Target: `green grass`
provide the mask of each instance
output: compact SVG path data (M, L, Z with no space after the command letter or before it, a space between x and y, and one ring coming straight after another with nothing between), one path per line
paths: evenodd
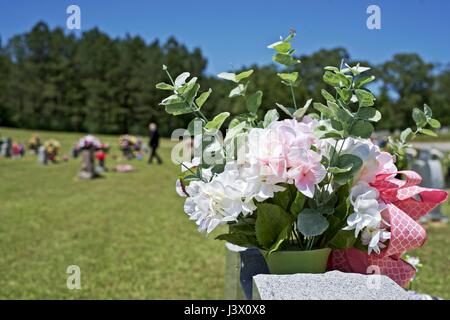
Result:
M187 219L183 211L183 200L177 196L174 190L174 182L179 168L170 162L171 141L163 141L160 152L166 161L162 166L149 166L143 161L130 161L137 168L136 172L125 174L110 172L104 178L91 181L77 181L76 177L80 165L78 160L46 166L38 165L34 156L28 155L23 159L0 159L0 298L119 299L218 299L223 298L225 250L223 243L213 240L212 235L207 239L196 231L195 224ZM429 240L425 246L412 254L420 257L424 267L414 285L414 289L450 299L450 269L450 249L449 226L428 226ZM40 132L42 139L54 137L63 144L63 153L68 153L73 144L83 134ZM80 265L82 290L68 290L66 286L66 268L70 265ZM1 136L10 136L19 141L27 141L33 131L0 128ZM111 167L116 164L111 155L118 154L116 136L99 136L113 146L106 163ZM448 203L444 210L450 215L450 207Z
M223 298L224 250L223 243L209 239L198 233L194 223L188 220L183 211L183 200L176 195L174 188L175 179L179 169L170 162L170 142L163 141L160 153L166 161L163 166L149 166L143 161L131 161L138 171L129 174L107 173L104 178L91 181L79 181L75 179L80 166L79 159L45 167L37 164L35 156L27 155L23 160L0 159L0 298L95 298L102 299L129 298L144 299ZM78 265L81 269L82 290L68 290L66 286L66 268L70 265ZM42 138L55 137L63 144L63 152L67 153L80 134L52 133L41 133ZM0 128L1 135L23 141L27 140L32 132ZM117 146L117 136L99 136L113 146ZM119 154L118 149L112 149L107 160L109 166L113 165L111 154Z

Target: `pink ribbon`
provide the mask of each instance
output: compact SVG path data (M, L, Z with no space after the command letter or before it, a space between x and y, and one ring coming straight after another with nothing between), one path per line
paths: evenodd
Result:
M386 203L387 207L382 214L383 218L387 221L390 226L391 237L387 246L380 254L373 253L369 255L365 252L354 248L343 250L333 250L328 263L329 270L367 274L375 271L367 268L371 266L378 266L380 274L388 276L402 287L406 286L415 274L415 268L400 257L407 251L422 246L426 240L426 232L417 220L447 199L447 192L441 190L419 187L421 180L420 175L413 171L399 171L398 173L377 175L375 183L370 184L380 192L380 199ZM404 176L405 180L396 179L397 174Z

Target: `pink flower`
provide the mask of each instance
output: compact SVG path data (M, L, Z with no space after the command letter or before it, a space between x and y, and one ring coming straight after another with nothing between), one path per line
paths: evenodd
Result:
M250 164L256 164L260 165L261 175L272 177L273 179L281 181L285 179L286 165L284 144L281 136L278 130L268 128L264 129L255 128L250 131L248 138L248 143L249 151L248 156Z
M307 116L305 116L301 123L294 119L285 119L287 120L273 122L269 127L270 129L274 129L280 134L283 145L285 150L289 150L293 147L299 147L309 149L312 145L317 143L317 139L314 134L314 129L318 126L318 121L314 120Z
M360 181L371 183L375 181L377 175L396 172L397 169L394 163L394 158L388 152L382 152L378 146L374 144L368 139L347 138L344 144L342 153L347 154L352 154L358 156L363 162L363 164L358 175L354 180L354 185Z
M288 155L288 164L290 168L287 174L289 179L293 179L298 190L306 196L312 198L315 192L315 186L323 180L326 175L326 169L320 162L322 157L317 153L313 151L295 147L291 149Z

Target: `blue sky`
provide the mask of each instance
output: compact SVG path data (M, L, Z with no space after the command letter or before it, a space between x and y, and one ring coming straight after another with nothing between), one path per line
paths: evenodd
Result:
M337 0L300 0L294 1L238 0L172 0L168 1L120 0L28 0L0 1L0 34L4 43L13 35L28 31L38 20L45 20L51 27L60 26L65 27L67 16L66 9L69 4L77 4L81 7L82 32L95 26L114 37L122 37L127 33L141 36L149 42L156 38L163 40L172 35L190 47L200 47L208 60L208 73L217 73L253 63L264 64L270 62L271 52L265 47L292 28L299 32L294 45L300 53L311 53L321 48L346 47L353 58L377 63L388 59L396 52L416 52L429 62L450 63L450 0L397 0L393 1ZM367 8L371 3L381 7L381 30L370 30L366 28Z

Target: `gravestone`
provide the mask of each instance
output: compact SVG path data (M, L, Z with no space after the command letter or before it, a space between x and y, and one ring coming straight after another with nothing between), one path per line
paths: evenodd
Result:
M43 165L47 165L48 161L48 158L46 149L44 145L41 145L38 149L38 163Z
M11 138L6 138L3 142L1 146L1 155L6 158L10 158L12 154L12 142Z
M95 160L93 147L88 149L82 150L81 155L81 170L78 176L81 179L92 179L98 176L95 170Z
M321 274L304 274L282 275L265 275L261 274L253 277L253 299L272 300L409 300L413 299L411 295L388 277L383 275L367 275L352 273L345 273L338 271L331 271Z
M429 188L438 189L444 189L445 185L444 180L444 175L442 165L440 160L436 158L435 154L431 150L427 149L423 149L419 151L419 155L418 159L414 160L412 164L412 170L417 172L422 177L422 181L421 186ZM426 216L421 219L424 222L428 220L444 222L448 222L448 218L442 214L441 210L441 206L437 206Z

